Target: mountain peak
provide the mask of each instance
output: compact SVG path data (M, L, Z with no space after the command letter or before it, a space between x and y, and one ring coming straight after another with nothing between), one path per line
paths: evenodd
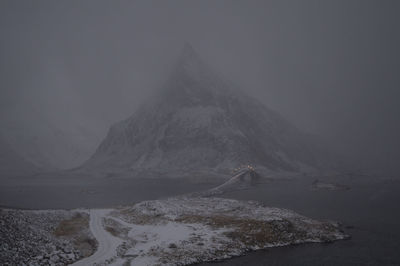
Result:
M190 43L185 43L177 60L175 66L161 95L165 96L163 101L180 105L201 104L205 104L210 105L211 101L215 100L214 94L226 87L222 79L217 74L212 67L205 63Z
M196 52L191 44L186 42L184 45L179 57L178 62L178 69L187 73L194 74L199 74L199 72L204 72L205 66L197 52Z
M135 175L159 175L176 176L191 176L203 173L227 174L239 165L250 162L256 166L259 171L267 173L276 172L290 172L314 170L325 164L324 156L305 135L280 116L267 108L254 99L232 88L229 82L225 82L214 70L201 60L191 45L187 43L183 48L176 67L160 93L129 118L112 126L107 136L87 164L88 167L133 171Z
M181 57L197 57L197 54L192 45L188 42L186 42L183 47L181 54Z

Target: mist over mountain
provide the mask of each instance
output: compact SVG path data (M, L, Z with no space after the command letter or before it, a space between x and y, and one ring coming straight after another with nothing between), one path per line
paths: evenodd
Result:
M105 129L100 120L87 112L83 103L81 103L79 94L69 87L67 89L52 81L60 78L54 75L49 75L46 82L42 83L40 87L32 87L32 91L27 91L18 102L9 107L5 111L0 114L0 120L2 124L0 131L0 136L7 142L10 147L32 164L44 169L65 169L77 166L90 157L103 136Z
M303 133L277 113L273 111L232 84L222 78L200 58L190 44L185 44L176 65L166 83L154 96L146 102L129 118L113 125L93 156L84 164L82 168L137 171L157 171L161 174L186 174L201 171L229 174L234 168L244 164L256 165L258 171L271 172L287 171L292 172L306 172L324 169L328 169L336 163L320 148L311 136Z
M6 142L0 139L0 178L6 178L11 176L22 175L30 174L38 172L42 170L15 152Z

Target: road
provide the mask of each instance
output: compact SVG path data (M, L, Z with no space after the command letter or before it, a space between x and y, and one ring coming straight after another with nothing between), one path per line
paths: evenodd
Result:
M98 247L96 251L93 255L76 262L77 263L71 264L74 266L85 266L97 264L104 264L106 260L110 260L112 258L116 256L116 250L119 245L123 242L122 240L113 236L105 230L102 224L102 218L105 217L109 210L99 209L91 209L90 212L90 224L89 224L91 232L98 242Z

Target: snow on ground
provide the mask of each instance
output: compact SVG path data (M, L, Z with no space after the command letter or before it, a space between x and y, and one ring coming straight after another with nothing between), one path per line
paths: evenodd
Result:
M84 211L78 210L71 211L57 210L48 210L36 211L4 209L0 209L0 265L64 265L69 264L91 254L95 248L96 242L91 235L88 226L88 215Z
M198 257L205 252L218 249L221 243L228 241L227 237L222 234L229 231L225 229L213 229L206 225L195 223L185 223L168 221L170 222L154 225L138 225L132 226L129 234L129 238L134 239L136 243L123 255L134 257L131 261L131 265L154 265L159 263L164 264L188 264L199 261L192 256ZM207 247L203 246L207 243Z
M112 209L101 209L62 211L28 211L2 210L0 222L3 226L0 230L2 241L0 248L5 255L0 256L0 262L5 265L24 264L33 265L45 263L60 265L76 262L72 265L186 265L204 261L220 260L244 254L250 250L311 242L328 242L347 238L337 223L311 219L289 210L269 207L254 201L243 201L192 194L184 196L141 202L134 205ZM240 172L225 186L219 187L217 191L223 191L239 184L248 177L245 172ZM38 244L38 248L25 239L24 249L18 249L19 238L25 236L34 236ZM89 251L84 254L78 250ZM207 196L216 195L210 192ZM97 251L92 252L97 245ZM13 238L14 233L19 236Z
M88 212L78 211L20 211L2 210L2 260L4 265L22 264L33 265L44 263L59 265L73 262L84 256L89 256L74 263L75 266L84 265L186 265L198 262L224 259L243 254L248 251L271 247L309 242L325 242L347 238L335 222L322 222L307 218L289 210L267 207L253 201L241 201L230 199L181 196L162 200L145 201L132 206L115 209L93 209ZM94 244L95 240L88 241L93 236L97 241L97 250L90 256L91 252L82 255L77 249L83 244ZM22 242L25 250L17 249ZM29 238L35 239L35 245L29 242ZM18 233L17 239L10 239ZM88 222L87 212L91 216ZM92 235L88 234L88 225ZM19 241L24 235L26 239Z
M111 212L99 211L104 219L104 225L109 237L121 239L116 251L101 255L101 259L95 258L95 254L85 262L101 264L107 261L121 264L134 265L186 265L198 262L224 259L243 254L249 250L255 250L264 248L309 242L327 242L347 238L345 234L341 232L338 225L332 222L322 222L310 219L288 210L268 207L256 202L217 198L176 197L163 200L145 201L130 207L119 208ZM98 238L98 239L100 248L105 237ZM115 239L112 243L119 243Z
M98 242L98 246L96 252L91 256L81 260L73 264L75 266L83 266L97 264L99 265L104 264L106 265L114 261L117 257L117 247L121 245L123 241L119 238L112 236L110 233L106 232L103 226L103 219L107 214L111 210L97 209L91 209L90 212L90 224L89 222L91 232Z

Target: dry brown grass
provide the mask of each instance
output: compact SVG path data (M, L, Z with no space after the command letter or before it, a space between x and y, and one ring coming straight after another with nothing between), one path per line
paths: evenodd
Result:
M77 249L81 251L81 254L85 257L87 257L93 254L97 247L98 242L94 239L86 236L75 238L74 245Z
M118 222L113 219L109 218L105 218L104 221L104 226L105 230L109 232L113 236L121 238L126 239L128 238L128 234L130 230L131 229L127 227Z
M283 242L291 242L296 236L296 239L304 237L303 233L296 230L291 222L287 220L273 221L263 221L247 218L237 218L229 216L221 215L207 217L194 215L186 215L177 219L177 221L185 223L201 223L206 224L214 228L220 228L227 227L235 229L224 234L231 239L237 240L249 246L264 246L267 244L273 244Z
M95 252L97 245L97 241L89 235L89 217L87 214L77 213L71 218L61 221L54 231L53 233L56 237L60 237L68 239L72 241L75 248L81 251L81 254L85 257L89 256Z
M150 224L154 224L158 223L163 220L165 220L165 218L155 215L150 215L144 214L128 208L120 210L118 213L114 213L112 214L130 223L141 225Z
M116 237L119 237L120 234L119 233L116 229L110 226L105 226L105 230L107 231L112 235Z
M83 216L81 213L77 213L70 219L69 219L61 221L57 227L54 231L54 235L58 237L63 236L67 237L75 235L80 232L83 228L88 228L89 226L89 219L87 216Z

